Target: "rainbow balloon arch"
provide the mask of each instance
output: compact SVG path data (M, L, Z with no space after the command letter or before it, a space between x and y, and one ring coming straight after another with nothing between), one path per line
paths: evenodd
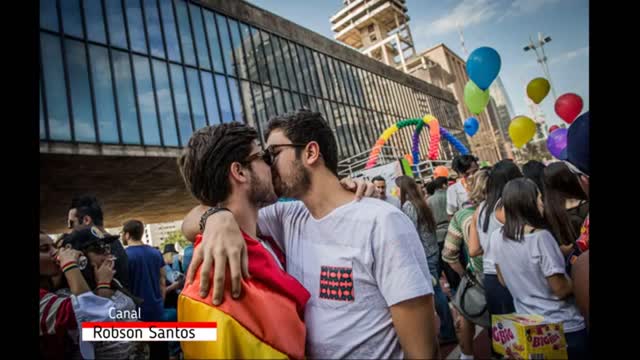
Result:
M432 160L436 160L438 155L438 148L440 141L440 137L444 138L456 148L463 155L469 153L468 149L456 138L452 135L444 128L439 126L438 119L429 114L420 119L418 118L402 120L384 130L374 145L370 153L365 169L374 167L378 159L381 150L388 139L396 132L400 129L410 126L416 126L413 136L412 147L413 166L419 164L419 137L422 130L425 126L429 129L430 139L428 159Z

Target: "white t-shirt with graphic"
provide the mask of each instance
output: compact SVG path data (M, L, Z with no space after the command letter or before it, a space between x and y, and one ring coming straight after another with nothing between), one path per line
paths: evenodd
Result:
M321 219L314 219L302 202L280 202L260 210L258 222L260 233L274 238L282 247L286 255L286 270L305 286L311 295L305 311L305 320L307 328L307 356L314 358L402 358L403 354L392 320L389 307L403 301L433 293L433 287L425 256L418 234L410 219L397 208L381 200L369 197L340 206Z

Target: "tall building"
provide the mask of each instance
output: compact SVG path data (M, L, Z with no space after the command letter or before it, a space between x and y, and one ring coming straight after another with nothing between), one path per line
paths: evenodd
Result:
M455 98L452 93L383 64L359 52L241 0L230 1L220 0L187 1L181 0L71 1L41 0L39 36L41 77L39 86L40 194L41 226L55 233L64 231L64 223L59 221L74 193L93 193L102 201L106 227L118 226L130 218L144 219L148 223L159 223L182 218L196 203L185 188L176 165L176 158L194 131L205 126L236 120L255 126L262 134L269 117L304 107L322 113L336 135L339 159L344 162L367 154L381 133L399 120L433 114L455 134L462 128ZM404 128L391 137L388 143L404 153L410 153L413 129ZM455 153L450 146L442 144L440 158L450 159ZM427 154L428 134L423 131L420 144L421 154ZM398 7L403 1L395 0L392 6Z
M408 23L410 19L408 15L405 0L343 0L344 7L330 18L335 39L356 49L364 54L384 63L407 72L405 59L410 55L415 55L415 49L410 29Z

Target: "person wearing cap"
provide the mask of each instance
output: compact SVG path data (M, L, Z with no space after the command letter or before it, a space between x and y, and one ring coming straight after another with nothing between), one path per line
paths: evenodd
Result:
M69 247L56 249L51 238L44 232L40 230L39 239L39 260L40 278L39 301L40 306L39 317L39 332L40 354L42 359L63 359L75 357L79 357L79 352L86 358L94 358L93 347L90 343L82 342L78 344L78 333L82 321L108 321L108 308L114 305L112 300L95 295L91 289L82 273L78 261L82 253ZM65 294L60 294L59 286L54 283L53 279L62 273L69 291Z
M577 177L579 182L587 197L589 197L590 155L590 113L588 111L576 119L569 128L567 136L567 146L561 153L560 158ZM589 216L588 214L581 228L580 235L576 242L578 249L581 253L575 260L572 266L572 277L574 288L574 294L576 299L576 303L587 324L587 328L589 328Z
M142 242L142 237L144 233L144 224L137 220L129 220L123 224L122 235L123 241L127 246L126 251L129 258L129 274L131 291L137 296L145 300L140 308L142 321L158 322L164 320L164 301L166 290L166 272L164 267L165 263L160 251ZM169 359L168 342L153 341L148 343L151 359Z
M63 249L75 249L85 256L88 261L84 264L80 264L82 273L90 288L94 289L96 295L112 300L113 304L107 311L108 321L140 321L138 314L140 313L138 305L143 301L137 298L126 289L117 278L114 268L115 257L110 253L111 245L119 241L119 236L106 233L96 226L83 226L78 227L72 232L63 238L61 245ZM95 359L114 358L123 358L135 353L141 357L144 350L139 343L123 341L110 341L106 342L93 342ZM98 311L98 308L93 311Z

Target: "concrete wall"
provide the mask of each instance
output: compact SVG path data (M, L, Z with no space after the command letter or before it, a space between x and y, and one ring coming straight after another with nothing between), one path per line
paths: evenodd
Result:
M431 96L455 103L456 99L451 92L441 89L395 69L334 41L268 11L241 0L203 0L198 3L252 25L269 31L289 40L297 42L351 64L362 68L426 93Z

